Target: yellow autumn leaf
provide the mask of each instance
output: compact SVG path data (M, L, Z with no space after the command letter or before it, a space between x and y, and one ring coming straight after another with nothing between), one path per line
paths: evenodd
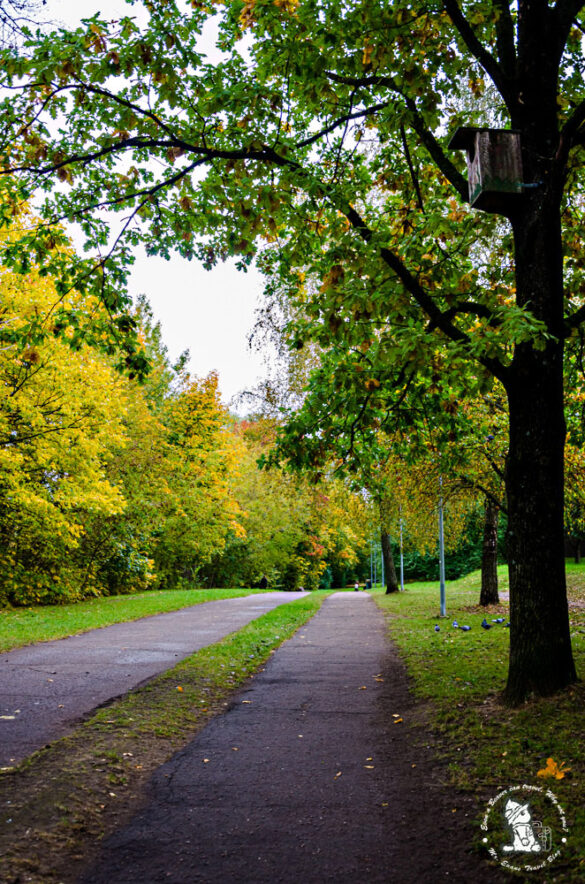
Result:
M564 762L557 763L554 759L549 757L545 767L537 772L537 776L544 778L551 778L562 779L565 777L565 773L570 771L572 769L566 766Z

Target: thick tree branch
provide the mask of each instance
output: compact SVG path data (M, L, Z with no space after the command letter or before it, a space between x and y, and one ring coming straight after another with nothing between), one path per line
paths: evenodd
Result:
M558 0L552 11L557 23L557 31L559 44L559 48L561 55L564 50L571 28L575 25L580 27L575 20L577 15L585 6L584 0Z
M399 256L386 247L380 247L380 254L383 260L393 271L413 298L429 319L432 326L443 332L451 341L465 345L469 344L470 340L468 335L452 323L447 315L443 313L428 293L403 263ZM355 209L349 205L345 211L346 216L354 228L366 242L371 241L373 234ZM503 383L507 376L507 368L498 360L491 357L479 357L478 361L491 371Z
M412 160L405 133L404 126L400 125L400 131L401 139L405 156L416 195L419 208L424 213L424 204L418 178Z
M585 320L585 305L583 305L572 314L565 318L564 324L565 328L565 332L564 337L568 337L570 335L571 331L579 327Z
M335 82L345 85L350 85L360 88L367 88L371 86L384 86L402 97L411 116L412 127L417 134L433 160L442 173L457 191L462 200L469 201L468 182L445 153L439 142L428 128L418 110L415 101L403 92L391 77L373 76L360 78L340 75L330 72L326 72L327 77Z
M514 104L514 98L509 80L504 74L503 69L480 41L462 12L457 0L443 0L443 5L453 24L470 52L490 77L509 108L511 110Z
M514 25L510 10L510 0L493 0L495 8L498 14L496 22L496 37L498 56L503 73L508 80L513 80L516 75L516 65L517 59L515 43Z
M556 158L561 167L564 168L567 162L570 151L577 144L582 143L585 133L579 132L585 123L585 98L576 107L562 129Z

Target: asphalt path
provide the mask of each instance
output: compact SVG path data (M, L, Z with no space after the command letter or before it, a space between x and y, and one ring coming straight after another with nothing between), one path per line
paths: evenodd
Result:
M220 884L292 884L313 882L343 884L497 881L498 877L471 850L472 837L466 819L474 813L444 786L445 772L436 773L426 733L414 738L408 724L415 706L402 663L387 642L384 618L368 594L351 592L330 595L317 614L272 656L265 667L233 701L227 712L217 717L186 747L155 773L141 802L142 808L128 825L108 838L91 866L77 881L81 884Z
M214 643L278 606L302 597L305 593L273 592L211 602L130 622L117 624L60 640L36 644L0 655L0 767L10 766L70 731L97 708L145 682L200 649Z

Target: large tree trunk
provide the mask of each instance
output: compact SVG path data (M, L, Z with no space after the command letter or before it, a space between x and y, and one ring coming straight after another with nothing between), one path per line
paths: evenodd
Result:
M563 289L560 202L561 184L550 175L547 160L558 136L546 132L533 114L523 130L524 180L538 185L523 196L517 214L512 218L515 246L517 302L544 323L552 339L517 344L505 384L509 400L510 442L506 473L508 508L508 547L510 578L510 660L505 696L510 703L520 703L533 693L547 696L577 679L571 649L565 576L564 543L564 458L565 430L563 391ZM533 93L531 97L536 107L541 97ZM526 83L526 90L533 91L533 84ZM546 122L546 112L539 121Z
M497 564L497 542L498 538L497 534L499 510L495 502L490 498L486 498L485 508L482 553L481 580L480 606L486 606L499 603Z
M508 548L510 575L510 661L506 696L511 703L522 702L531 692L546 695L576 680L570 639L565 577L563 522L563 456L565 429L562 401L562 369L560 347L550 346L547 359L541 353L527 352L515 361L513 382L508 385L510 412L510 446L507 466L508 530Z
M549 4L522 3L518 26L518 62L515 85L518 98L513 107L512 126L521 132L524 190L511 217L514 238L517 304L531 312L545 326L548 337L518 343L504 383L509 397L510 441L506 473L508 508L508 548L510 579L510 662L505 697L510 703L520 703L532 694L548 695L576 680L570 637L564 563L564 456L565 430L563 391L564 292L561 207L565 170L556 159L559 148L557 92L559 55L551 49L548 29L552 19Z
M381 540L382 554L384 561L386 588L386 594L388 594L399 591L398 583L393 555L392 552L390 536L383 528L381 531Z

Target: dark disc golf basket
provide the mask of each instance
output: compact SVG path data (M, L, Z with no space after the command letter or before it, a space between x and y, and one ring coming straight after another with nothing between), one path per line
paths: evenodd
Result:
M468 172L469 200L471 207L493 213L508 214L524 191L520 137L520 133L514 130L467 127L461 127L453 135L448 145L451 150L466 150Z

